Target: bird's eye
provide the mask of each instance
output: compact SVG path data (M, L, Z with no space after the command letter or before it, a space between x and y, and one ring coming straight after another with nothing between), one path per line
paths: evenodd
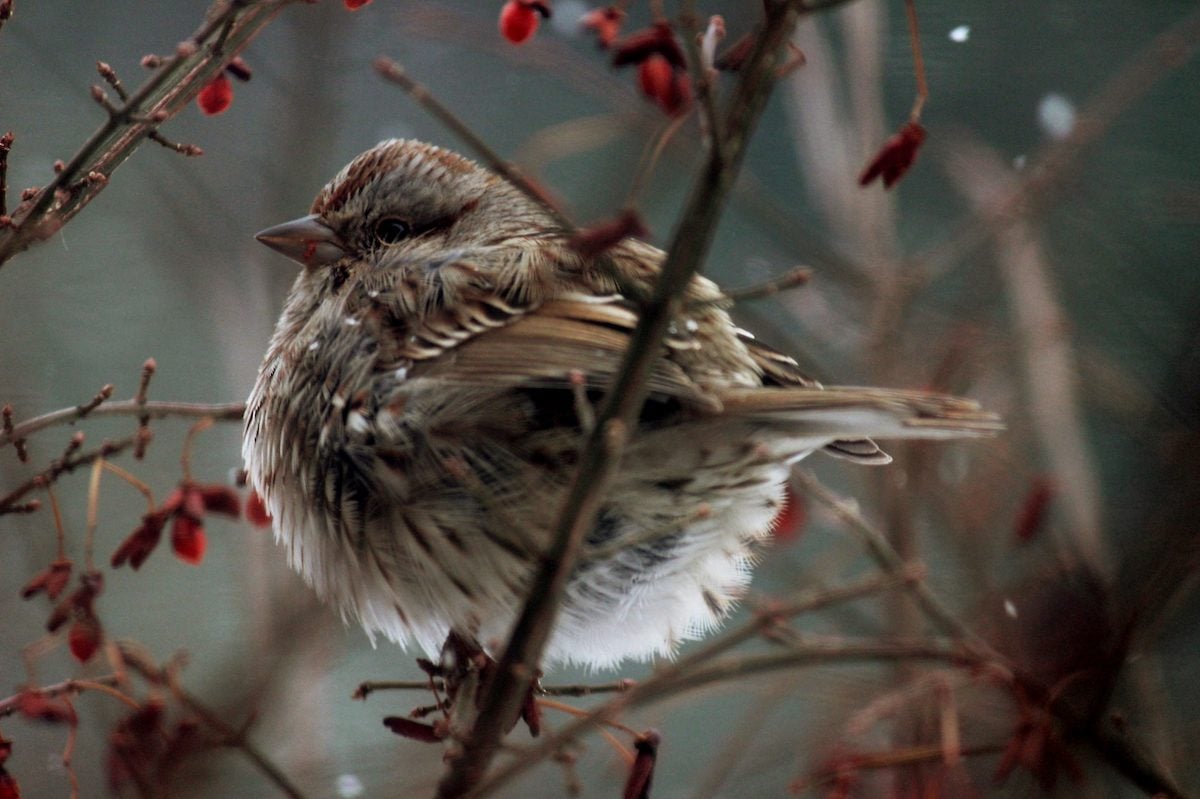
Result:
M393 244L407 237L411 231L409 224L403 220L393 217L387 217L376 223L374 231L377 239L384 244Z

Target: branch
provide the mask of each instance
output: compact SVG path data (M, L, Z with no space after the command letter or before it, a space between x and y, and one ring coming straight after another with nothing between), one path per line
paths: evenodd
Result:
M171 417L190 418L208 417L218 421L238 421L243 417L245 403L219 403L215 404L154 401L141 402L134 400L109 402L90 409L85 413L80 412L80 406L60 409L25 421L12 427L11 432L0 433L0 447L27 437L39 431L56 425L71 424L86 415L93 417L104 416L145 416L151 420Z
M104 188L110 175L164 122L184 109L206 84L222 70L285 5L299 0L231 0L214 4L206 21L193 36L178 46L175 54L164 61L160 69L121 105L112 105L99 87L94 87L94 96L109 114L107 119L51 181L13 211L10 225L0 228L0 266L29 247L52 236Z
M427 88L414 80L400 64L386 57L378 57L373 64L375 71L386 80L399 86L416 102L468 145L490 170L501 176L549 213L566 234L575 231L575 226L571 221L547 194L529 180L515 165L501 157L459 117L439 102Z
M132 446L135 442L135 436L112 442L105 441L99 448L79 455L73 455L74 448L70 447L64 456L52 462L47 469L31 478L6 495L0 497L0 515L15 512L22 512L22 508L17 505L20 499L33 490L46 487L54 483L62 474L69 473L82 466L87 465L100 458L107 458ZM80 438L71 440L74 445L76 441L82 444L82 433L76 433Z
M625 709L670 695L671 684L711 665L716 657L758 636L776 626L781 620L890 590L920 577L919 571L908 569L903 576L876 575L858 582L831 589L804 591L791 598L777 602L741 625L730 629L700 646L687 655L658 669L652 676L592 710L534 748L523 752L519 758L495 771L465 796L470 798L486 796L559 750L563 744L578 737L582 733L616 718Z
M440 799L463 796L484 776L509 721L516 717L550 636L566 583L578 558L586 532L592 527L629 431L633 430L646 393L646 380L683 291L700 268L745 151L745 145L764 106L780 50L790 37L801 11L800 2L773 0L766 3L766 21L729 101L723 128L727 137L721 146L710 145L705 166L679 223L651 299L642 310L619 373L606 394L599 420L588 439L554 528L554 540L543 557L524 608L517 621L461 757L453 763L438 789Z

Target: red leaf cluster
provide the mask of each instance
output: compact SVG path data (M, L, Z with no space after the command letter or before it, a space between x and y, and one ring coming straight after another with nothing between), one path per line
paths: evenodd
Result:
M686 61L682 50L669 23L663 21L636 32L612 44L613 66L618 67L633 64L638 65L638 82L643 94L657 104L671 117L685 112L690 107L692 99L691 81L686 68Z
M860 186L867 186L877 178L881 178L885 188L890 188L910 169L915 160L917 153L927 136L925 129L918 122L910 121L902 126L899 131L887 139L877 154L864 169L859 178Z
M204 744L197 723L192 719L182 719L171 728L167 726L165 707L162 701L156 699L147 701L119 722L110 735L107 765L109 783L114 793L130 782L140 786L166 786L168 773L187 756L195 752Z
M95 610L94 603L104 587L103 575L96 570L81 574L79 587L54 607L46 625L49 632L55 632L69 620L73 622L68 634L68 643L73 656L81 662L86 662L93 657L103 640L103 629Z
M188 563L197 564L202 561L207 545L203 522L205 513L217 513L234 518L240 518L241 504L235 489L219 484L200 484L184 480L160 507L143 516L142 523L123 541L111 558L111 564L115 569L127 561L137 570L157 545L167 521L173 521L171 532L172 547L177 557Z
M540 18L548 18L552 15L549 5L541 0L510 0L502 7L498 23L501 35L510 42L517 45L522 44L532 38L540 24Z

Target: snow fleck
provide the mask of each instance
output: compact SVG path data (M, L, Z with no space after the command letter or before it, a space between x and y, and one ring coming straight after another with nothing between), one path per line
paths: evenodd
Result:
M355 327L361 325L361 320L355 317L347 317L343 319L345 326Z
M336 778L336 794L339 799L356 799L364 794L365 789L363 784L359 778L352 774L342 774Z
M308 345L308 351L316 351L320 346L320 341L315 339Z
M968 41L971 31L970 25L959 25L948 32L948 37L952 42L961 43Z
M1068 136L1073 130L1076 120L1076 110L1074 104L1063 95L1055 93L1048 93L1039 102L1037 111L1038 121L1042 131L1052 138L1060 140Z
M1018 616L1018 612L1016 606L1011 600L1006 598L1003 603L1005 613L1011 618L1016 619Z
M399 367L394 372L394 378L399 381L404 381L407 377L407 367Z
M1015 169L1020 171L1025 169L1027 162L1027 155L1022 154L1015 157L1012 162Z
M578 35L580 31L580 24L582 17L589 11L588 4L580 0L560 0L554 4L554 12L549 21L556 32L561 35L570 36Z
M688 332L696 332L699 328L699 324L695 320L691 319L687 319L685 322L685 327Z

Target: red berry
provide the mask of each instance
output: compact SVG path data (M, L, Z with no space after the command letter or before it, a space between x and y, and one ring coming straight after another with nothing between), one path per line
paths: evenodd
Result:
M510 0L502 8L499 20L499 29L504 38L515 44L521 44L530 39L536 31L540 21L537 12L529 5L519 0Z
M197 102L203 113L210 116L219 114L228 109L232 102L233 96L232 83L223 71L203 88L197 97Z
M180 559L189 564L196 565L202 561L206 550L207 541L205 532L198 519L182 513L176 516L173 524L171 537L173 550Z
M349 10L354 11L368 4L373 0L343 0L344 6Z
M71 627L68 634L68 645L73 656L81 663L86 663L94 656L99 647L103 637L102 628L98 619L94 615L86 614L77 619Z
M254 526L262 528L271 526L272 519L261 496L255 491L251 491L246 503L246 517Z
M673 68L665 56L656 53L649 56L639 64L638 74L639 84L642 91L647 97L661 103L670 95L673 79Z

